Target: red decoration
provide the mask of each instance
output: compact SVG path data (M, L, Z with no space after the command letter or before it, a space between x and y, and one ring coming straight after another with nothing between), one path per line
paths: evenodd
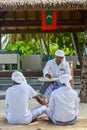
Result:
M42 30L55 30L57 27L57 11L56 10L50 11L46 12L48 11L43 10L42 13Z

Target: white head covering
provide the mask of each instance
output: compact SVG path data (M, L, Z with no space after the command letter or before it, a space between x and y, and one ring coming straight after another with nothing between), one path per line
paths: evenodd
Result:
M22 84L23 83L27 83L26 79L23 74L19 71L16 71L12 73L11 79L17 83Z
M69 74L65 74L61 76L59 76L59 80L61 84L65 84L67 87L71 88L70 82L69 82L72 78L73 77Z
M55 52L55 56L63 57L62 63L63 62L65 62L66 61L65 54L63 50L58 50Z
M65 55L63 50L58 50L55 52L55 56L64 57Z

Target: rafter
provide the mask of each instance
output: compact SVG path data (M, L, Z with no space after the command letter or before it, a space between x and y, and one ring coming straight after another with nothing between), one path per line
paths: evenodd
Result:
M41 20L35 21L37 20L5 20L3 21L4 20L0 21L0 27L4 27L13 26L41 26ZM72 26L70 25L74 26L73 25L79 26L77 25L84 25L85 23L85 21L81 20L80 21L76 20L72 21L73 20L64 20L60 21L60 19L57 23L58 26Z

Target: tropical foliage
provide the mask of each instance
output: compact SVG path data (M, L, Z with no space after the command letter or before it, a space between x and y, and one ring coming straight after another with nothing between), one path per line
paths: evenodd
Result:
M53 58L55 53L55 52L57 49L61 49L64 50L65 54L68 55L76 55L77 52L70 33L48 33L50 34L46 33L42 33L40 34L10 34L9 41L9 42L6 47L5 49L9 52L19 53L20 55L37 54L45 54L49 56L50 54ZM78 42L79 46L79 52L83 53L84 37L84 33L77 33Z
M72 40L71 35L70 33L48 33L50 34L45 33L43 34L15 34L17 35L11 34L10 37L9 44L7 44L6 49L10 52L14 52L22 54L35 54L33 53L38 54L36 53L50 55L54 56L54 52L58 49L60 49L64 50L65 54L68 55L72 55L70 54L75 55L76 53L76 51ZM80 49L82 53L83 51L84 37L84 33L78 33L77 35L80 46Z

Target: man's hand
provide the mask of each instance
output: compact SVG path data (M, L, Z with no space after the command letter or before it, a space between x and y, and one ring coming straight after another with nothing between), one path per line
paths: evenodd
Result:
M49 74L44 75L50 79L53 77Z
M40 101L41 99L41 104L44 105L46 105L48 108L48 102L46 98L41 98Z
M37 94L39 95L34 96L34 97L41 105L45 105L48 106L48 102L46 98L44 96Z

